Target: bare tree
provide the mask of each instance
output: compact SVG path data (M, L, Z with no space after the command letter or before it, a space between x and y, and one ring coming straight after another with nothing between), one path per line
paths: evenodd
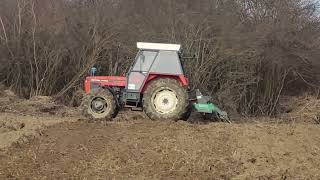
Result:
M278 113L278 102L280 96L290 93L300 93L308 89L315 89L319 88L320 77L319 73L320 63L320 21L317 12L319 6L316 2L301 0L193 0L85 0L68 1L62 0L1 0L0 8L0 82L11 87L21 96L30 97L36 95L53 95L58 98L69 99L77 89L81 89L83 79L93 65L99 68L100 74L123 75L131 64L136 49L135 42L143 41L181 43L185 49L183 54L185 68L192 85L203 89L214 95L215 99L226 107L244 115L274 115Z

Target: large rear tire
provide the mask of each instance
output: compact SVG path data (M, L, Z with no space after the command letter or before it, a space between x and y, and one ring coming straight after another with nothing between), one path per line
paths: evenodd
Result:
M182 87L179 82L173 79L166 78L160 79L154 81L149 84L143 96L143 107L144 111L149 118L153 120L185 120L189 114L190 109L189 102L189 96L186 88Z
M91 92L84 97L81 104L81 110L84 116L92 120L98 121L105 120L111 120L117 116L118 110L116 100L113 94L110 90L101 88Z

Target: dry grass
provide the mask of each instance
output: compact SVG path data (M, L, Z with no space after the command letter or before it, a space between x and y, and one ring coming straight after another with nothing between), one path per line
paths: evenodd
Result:
M320 100L318 97L306 95L307 96L284 98L282 106L284 106L287 112L287 113L281 115L281 118L286 119L290 121L297 122L309 122L313 123L320 124Z
M190 0L160 1L104 0L75 0L71 1L59 0L1 0L0 8L0 82L14 89L17 94L27 97L43 95L55 96L70 105L70 99L74 99L75 91L82 88L84 77L88 75L91 67L96 66L99 70L99 75L124 75L128 70L137 51L136 41L172 43L179 43L183 45L183 59L186 73L190 82L191 87L203 89L214 95L216 102L232 111L245 115L273 115L277 114L279 96L284 94L284 90L300 93L311 87L315 89L319 88L319 49L320 23L317 11L318 4L313 1L301 3L296 0L244 0L240 1L228 0L206 0L198 1Z

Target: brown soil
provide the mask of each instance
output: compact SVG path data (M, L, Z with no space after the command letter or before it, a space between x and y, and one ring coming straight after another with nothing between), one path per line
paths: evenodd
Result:
M29 177L36 179L232 179L251 179L255 178L268 179L320 179L320 127L312 124L288 124L254 123L232 124L214 123L203 125L184 122L162 122L136 118L136 120L111 122L105 125L97 123L78 122L57 124L42 132L40 138L21 144L17 144L7 151L0 154L0 179L7 178L19 179Z
M194 123L184 122L172 122L150 121L143 113L127 111L120 113L114 122L102 123L89 123L80 116L75 109L65 107L55 104L50 97L36 97L30 100L21 100L8 91L2 97L0 91L0 179L142 179L320 179L320 126L313 121L304 121L308 116L296 116L294 121L274 119L251 119L241 123L228 124L220 123L199 123L199 116L191 117ZM319 100L308 101L309 106L301 105L307 113L317 110ZM287 117L299 111L300 107L287 113ZM318 115L313 113L311 117ZM269 123L261 123L262 120Z
M74 117L59 117L40 115L36 116L22 115L7 113L2 113L0 116L0 150L5 151L14 144L23 144L28 141L32 140L40 136L45 129L53 125L65 122L73 122L78 120Z
M39 136L45 128L59 123L66 122L73 122L79 120L79 112L75 108L71 108L56 104L51 97L43 96L36 96L30 99L22 99L17 97L12 91L8 90L0 90L0 148L3 152L5 150L13 144L20 144L35 138Z

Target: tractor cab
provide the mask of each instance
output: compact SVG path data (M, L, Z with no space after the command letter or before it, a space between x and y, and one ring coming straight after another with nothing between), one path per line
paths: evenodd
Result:
M181 45L175 44L144 43L139 42L137 45L139 51L132 66L127 74L127 80L124 97L127 105L138 106L142 95L148 85L149 82L157 78L161 78L166 77L172 78L180 80L183 85L187 86L187 81L185 77L179 55L179 52L181 48Z

